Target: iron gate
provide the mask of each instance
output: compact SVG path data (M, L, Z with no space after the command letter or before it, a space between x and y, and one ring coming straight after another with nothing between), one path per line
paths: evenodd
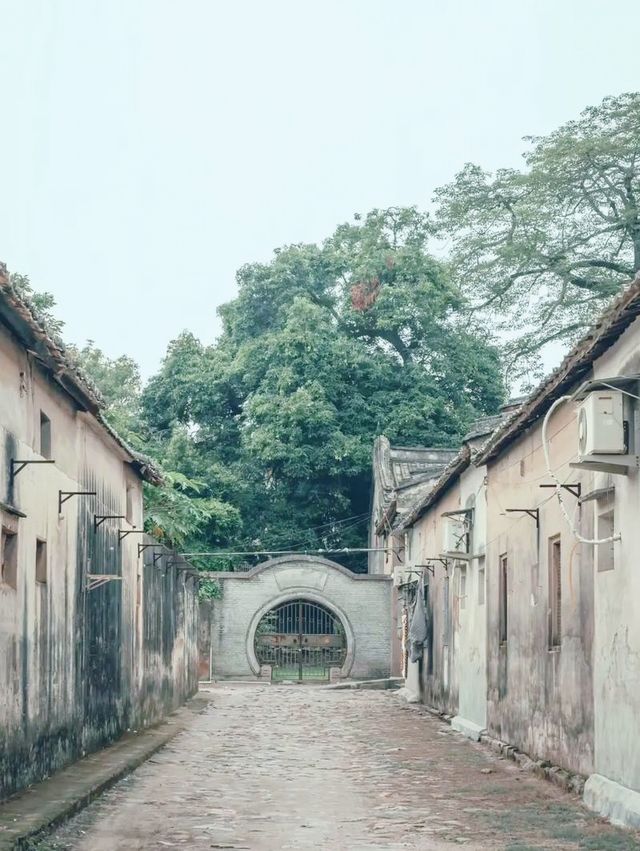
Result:
M299 599L279 605L263 616L258 625L255 636L255 652L260 665L271 665L273 681L291 680L300 682L307 681L323 681L329 679L330 667L343 667L347 651L345 630L339 619L323 606L303 599Z

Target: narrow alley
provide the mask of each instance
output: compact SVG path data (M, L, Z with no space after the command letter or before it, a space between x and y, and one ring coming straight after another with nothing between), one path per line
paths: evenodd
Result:
M309 848L352 851L367 849L446 849L459 844L470 849L508 849L514 851L545 849L590 849L594 851L629 851L640 848L640 834L615 828L586 810L579 799L497 757L484 746L470 742L420 706L404 704L393 691L337 690L307 686L246 685L216 685L210 692L211 701L185 732L81 813L33 847L41 851L121 851L177 849L250 849L256 851Z

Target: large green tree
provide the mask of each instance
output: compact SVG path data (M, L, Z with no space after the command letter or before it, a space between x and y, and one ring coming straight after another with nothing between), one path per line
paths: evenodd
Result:
M599 106L586 109L578 120L568 122L546 137L530 137L522 169L499 169L494 175L470 163L452 181L436 192L437 218L441 236L451 245L452 274L462 290L493 324L510 332L510 356L525 363L546 343L556 340L567 342L582 332L596 312L640 270L640 92L606 98Z
M443 266L426 251L431 229L427 217L413 209L375 211L340 228L321 245L293 245L277 251L271 263L246 265L238 274L238 298L221 308L224 330L217 344L208 348L186 333L171 344L162 368L144 389L143 404L145 419L158 438L170 443L178 429L191 445L182 447L175 464L188 475L212 483L217 492L240 509L243 524L235 546L248 549L331 548L364 544L368 509L372 444L377 433L385 433L396 443L455 447L472 418L496 410L503 397L498 354L484 333L474 332L465 319L463 297Z

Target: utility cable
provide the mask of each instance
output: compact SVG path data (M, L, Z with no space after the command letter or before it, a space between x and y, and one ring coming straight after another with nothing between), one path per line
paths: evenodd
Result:
M581 543L597 545L621 540L620 533L605 538L597 539L590 539L583 537L575 528L574 523L575 511L574 517L570 517L566 508L562 495L562 484L557 477L551 467L549 448L549 442L546 434L549 421L554 411L563 403L572 399L570 395L564 395L555 400L548 410L543 420L541 434L542 443L547 471L555 486L555 494L564 517L570 530L576 539Z

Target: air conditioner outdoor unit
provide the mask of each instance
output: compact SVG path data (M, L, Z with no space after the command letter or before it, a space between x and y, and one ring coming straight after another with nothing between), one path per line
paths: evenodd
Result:
M606 391L602 390L589 393L580 406L578 414L578 428L579 454L583 459L589 456L625 454L627 450L626 429L623 417L623 393L614 390Z

